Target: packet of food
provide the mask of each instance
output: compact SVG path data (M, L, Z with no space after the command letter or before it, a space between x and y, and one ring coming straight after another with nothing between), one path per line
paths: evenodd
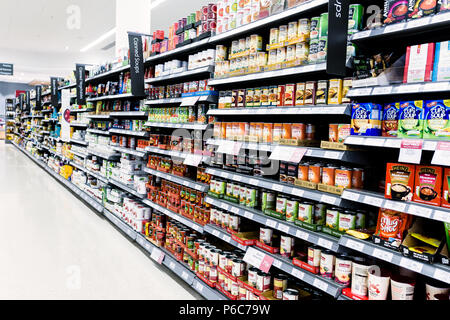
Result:
M416 233L411 233L411 236L434 247L439 248L441 241L440 241L436 239L432 238Z

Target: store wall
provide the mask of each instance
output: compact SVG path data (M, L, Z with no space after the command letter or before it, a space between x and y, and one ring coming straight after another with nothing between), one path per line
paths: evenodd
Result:
M17 83L1 82L0 83L0 114L2 117L5 113L5 99L10 98L14 98L15 96L16 90L22 90L26 91L32 89L32 87L26 84Z

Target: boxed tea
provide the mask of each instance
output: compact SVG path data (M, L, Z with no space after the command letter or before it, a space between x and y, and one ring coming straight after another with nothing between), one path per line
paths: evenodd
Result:
M444 168L443 179L443 186L442 197L441 206L446 208L450 208L449 194L450 186L450 168Z
M436 100L434 101L425 101L424 104L424 122L423 139L429 139L450 140L450 100Z
M383 14L384 24L389 24L403 21L407 18L408 10L408 1L406 0L384 0L384 5Z
M381 136L382 119L383 111L381 105L372 103L364 103L360 104L353 104L352 107L351 135L370 136Z
M436 43L435 56L435 60L433 70L433 82L444 81L450 81L450 41L445 41Z
M423 138L424 116L423 101L409 101L407 102L400 102L399 124L398 133L399 138Z
M325 104L327 103L328 91L328 81L326 80L320 80L322 81L318 81L317 85L316 98L316 104Z
M384 107L382 127L382 136L385 137L397 137L398 129L399 111L400 107L400 103L392 103L390 104L386 104Z
M296 88L296 94L295 106L303 106L305 103L305 83L297 83Z
M427 82L431 81L431 79L434 61L435 45L434 43L427 43L418 45L410 46L407 49L405 65L404 78L404 83L410 83Z
M305 84L304 104L307 105L315 105L316 103L317 81L310 81Z
M413 200L415 202L427 204L435 206L441 206L442 185L443 171L442 167L430 166L416 166L415 173L415 190Z
M409 0L408 9L408 17L414 19L419 18L430 15L435 13L437 9L437 0Z
M394 200L411 201L413 197L414 184L415 174L415 166L410 164L388 163L386 173L386 179L385 198Z
M343 96L343 80L341 79L331 79L330 82L329 87L328 100L328 104L342 104Z

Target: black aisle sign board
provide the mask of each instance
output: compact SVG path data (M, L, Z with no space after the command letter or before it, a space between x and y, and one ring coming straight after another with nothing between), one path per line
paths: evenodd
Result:
M57 107L58 105L58 78L54 77L51 77L51 100L52 106Z
M35 108L36 110L40 110L41 108L42 90L42 86L38 85L35 87L36 91L36 103Z
M132 94L135 96L141 97L145 96L144 77L144 63L142 41L142 36L138 34L130 33L128 35L129 39L130 57L131 80Z
M13 64L1 63L0 64L0 75L13 76L14 74L14 66Z
M76 67L76 81L77 89L76 87L77 97L77 104L80 105L86 105L86 99L85 90L86 92L85 83L86 72L85 69L85 65L77 64Z
M31 108L31 96L30 91L27 91L25 97L26 102L25 103L27 107L28 110L32 109Z
M349 5L349 0L329 0L329 7L328 38L327 68L327 73L342 76L346 76L346 59L347 53L348 31Z
M19 96L19 103L20 109L21 111L25 111L24 106L23 100L23 96L21 93Z

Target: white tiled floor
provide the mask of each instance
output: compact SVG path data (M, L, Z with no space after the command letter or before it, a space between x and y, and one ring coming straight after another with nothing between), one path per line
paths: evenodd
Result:
M178 279L172 278L167 271L154 263L105 220L95 214L67 190L13 146L0 142L0 299L119 299L188 300L201 298Z

